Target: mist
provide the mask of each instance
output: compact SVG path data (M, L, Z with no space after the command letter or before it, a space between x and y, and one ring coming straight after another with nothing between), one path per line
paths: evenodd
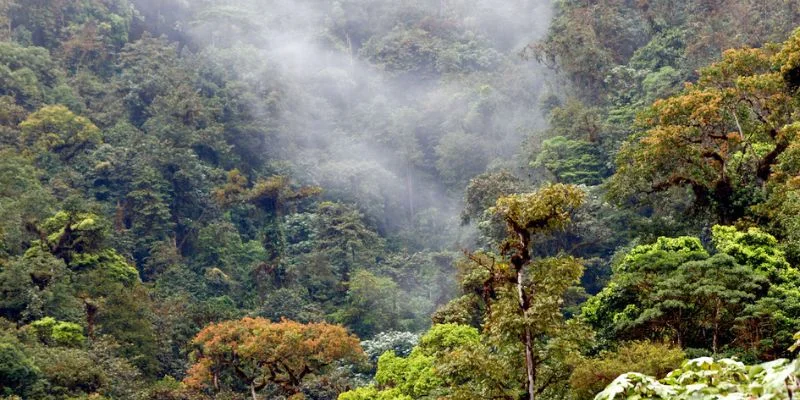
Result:
M545 35L551 15L551 3L546 0L493 1L479 0L438 0L404 1L383 0L337 1L237 0L193 5L193 23L177 28L198 45L202 56L222 65L256 96L250 111L265 123L263 127L274 172L289 174L302 183L322 186L325 198L354 202L383 234L413 234L428 229L439 241L422 245L433 248L461 248L472 235L458 224L464 188L470 178L486 171L520 168L528 163L525 155L520 153L522 141L545 126L537 104L546 90L546 69L520 56L522 48Z

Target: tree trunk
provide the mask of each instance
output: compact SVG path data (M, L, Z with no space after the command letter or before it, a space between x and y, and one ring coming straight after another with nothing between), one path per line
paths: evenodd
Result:
M527 384L527 388L529 400L535 400L535 373L532 344L532 339L530 330L527 326L525 329L525 344L526 362Z
M528 400L535 400L535 371L533 355L533 342L530 328L526 325L524 333L525 356L527 381ZM522 259L526 261L517 266L517 286L519 301L522 313L522 317L525 318L527 309L529 304L524 292L524 274L523 276L524 267L528 262L527 258L523 254ZM527 253L527 246L525 246L525 253ZM522 241L527 244L527 240Z
M250 384L250 388L252 399L253 400L258 400L256 393L254 384L252 383Z

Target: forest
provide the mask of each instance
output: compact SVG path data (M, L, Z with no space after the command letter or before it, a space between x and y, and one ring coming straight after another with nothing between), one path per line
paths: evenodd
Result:
M0 0L0 400L462 400L791 399L800 396L800 54L800 1L787 0Z

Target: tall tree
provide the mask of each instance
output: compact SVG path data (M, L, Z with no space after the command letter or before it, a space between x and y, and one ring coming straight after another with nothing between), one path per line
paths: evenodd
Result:
M767 45L760 49L727 50L723 55L722 60L702 70L697 83L688 85L682 93L654 103L641 120L642 130L624 145L617 158L617 172L611 179L611 195L620 200L643 197L675 187L686 187L693 193L696 206L711 209L719 222L730 223L746 214L749 207L761 198L764 185L770 178L781 156L796 138L800 126L795 117L799 105L796 92L800 82L797 77L800 36L799 30L782 45Z
M534 335L544 333L557 320L561 318L558 306L552 307L552 299L558 299L580 276L583 267L577 260L564 256L533 261L531 252L532 238L536 235L545 234L562 228L570 222L571 213L583 202L584 193L575 186L565 185L550 185L530 194L501 197L493 209L505 219L508 229L509 236L502 248L503 252L510 255L511 276L515 281L518 306L515 316L516 321L506 320L507 316L500 314L495 314L500 330L507 324L506 328L521 329L521 337L524 345L527 380L527 391L529 400L533 400L539 391L537 387L537 367L541 362L534 350ZM561 279L550 280L556 276Z
M482 323L484 338L510 368L521 366L524 398L532 400L553 387L561 379L559 363L563 355L571 352L570 335L581 336L577 324L566 329L561 307L566 290L577 282L584 270L580 260L563 254L545 256L535 246L549 235L567 226L576 210L583 202L584 192L574 185L555 184L545 186L531 193L500 197L490 211L505 221L508 235L500 247L501 256L485 253L468 254L468 260L461 263L462 285L466 295L450 303L434 316L434 320L465 323ZM521 398L512 389L505 393L510 398ZM552 352L559 347L560 355Z

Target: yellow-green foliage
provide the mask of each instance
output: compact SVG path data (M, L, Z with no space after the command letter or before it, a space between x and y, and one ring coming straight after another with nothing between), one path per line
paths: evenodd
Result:
M448 387L452 382L448 374L442 374L437 371L437 366L449 363L463 351L481 346L479 332L473 327L455 324L436 324L420 340L419 345L414 348L408 358L398 357L393 351L389 351L380 356L374 385L341 394L338 400L368 400L433 398L449 393Z
M784 252L780 248L776 238L758 228L751 227L744 231L739 230L733 226L723 226L717 225L712 228L712 237L714 245L718 251L725 253L734 257L738 263L749 266L755 270L763 273L772 280L777 282L790 280L796 282L800 275L795 268L792 268L786 260Z
M46 343L52 343L60 346L73 347L80 347L85 341L85 337L83 334L83 327L75 323L62 321L58 321L51 317L46 317L29 324L36 333L39 339Z
M30 115L20 125L23 144L30 147L34 153L51 151L57 153L63 160L68 161L76 155L80 150L100 142L101 138L100 130L87 118L76 115L66 107L62 105L53 105L44 107Z
M128 286L132 285L139 280L139 274L136 268L132 265L123 257L113 249L105 249L100 251L92 253L82 253L74 255L70 267L76 269L92 269L96 271L103 277L112 281L121 283Z
M512 222L521 228L531 229L537 232L559 229L571 222L571 213L582 204L585 197L585 192L575 185L552 184L543 187L535 192L523 194L516 194L499 198L495 207L490 210L503 216L507 221Z
M371 385L366 387L362 387L351 391L345 392L339 395L338 400L412 400L412 397L402 394L399 389L380 390Z
M681 349L673 345L663 343L644 341L624 343L615 351L602 353L596 357L582 360L578 362L569 379L572 392L576 399L591 399L618 376L626 372L635 372L658 377L663 377L671 370L680 366L685 359L685 355Z

